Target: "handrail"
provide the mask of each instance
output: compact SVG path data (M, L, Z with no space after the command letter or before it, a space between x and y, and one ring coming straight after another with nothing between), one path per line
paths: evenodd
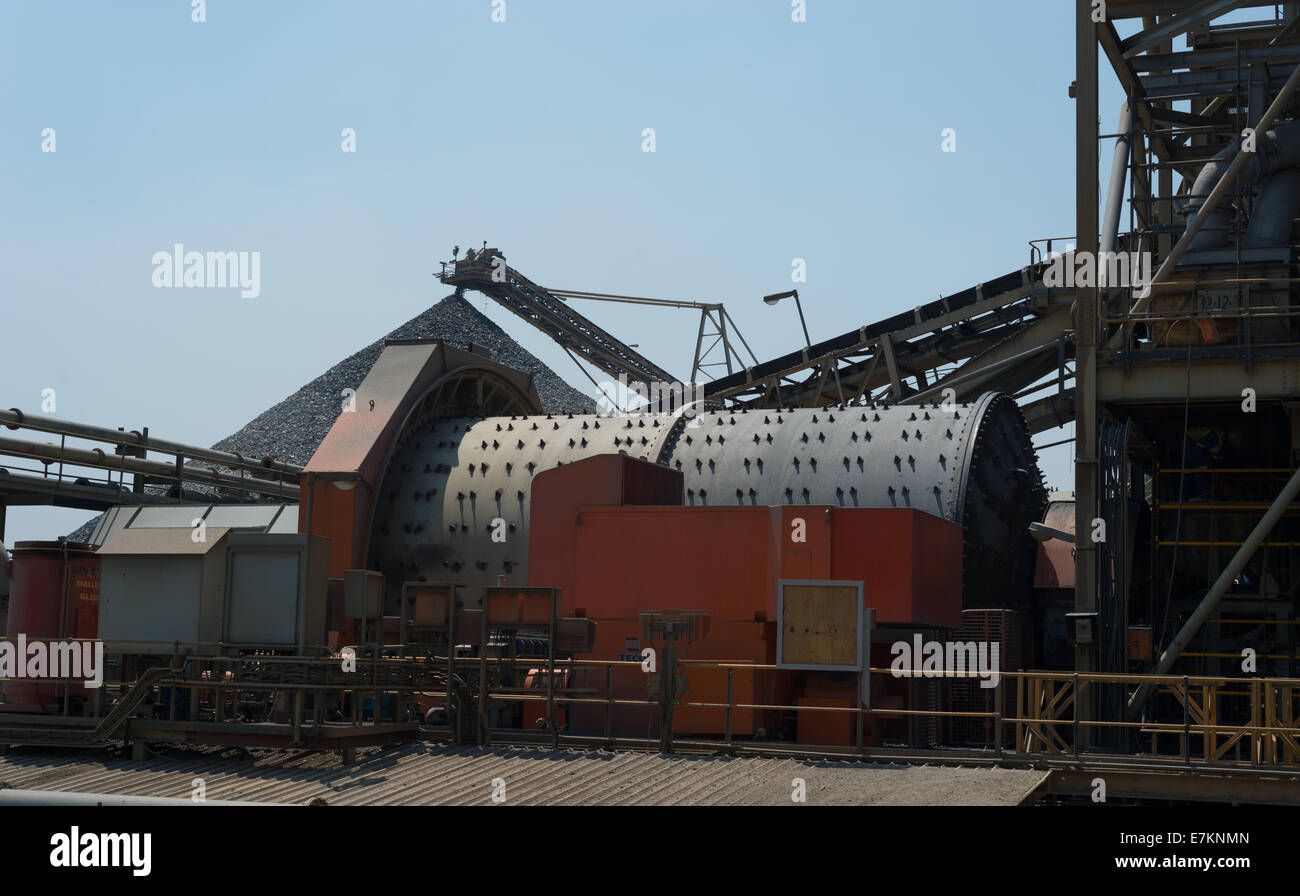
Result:
M1222 757L1249 737L1252 757L1246 765L1300 769L1300 678L1251 678L1020 670L998 672L991 711L753 703L733 701L729 682L727 702L679 700L676 709L718 710L727 713L726 744L732 744L730 714L744 710L873 717L882 719L926 717L941 720L983 720L989 723L986 746L1006 755L1002 738L1007 731L1016 732L1011 756L1030 757L1073 750L1074 755L1113 759L1113 754L1094 754L1078 740L1081 731L1111 730L1153 735L1152 752L1132 757L1137 761L1168 762L1171 758L1183 763L1219 767L1242 763ZM1157 693L1174 696L1184 707L1182 721L1079 718L1073 710L1074 690L1106 685L1121 685L1154 688ZM1249 719L1237 724L1204 717L1190 695L1198 687L1204 693L1254 695ZM569 696L571 689L556 693L554 703L566 706L605 706L607 715L615 707L635 706L655 709L658 699L608 695L592 697ZM892 669L871 667L863 673L898 678L936 678L954 682L985 677L977 671L916 670L900 675ZM781 667L771 664L689 660L677 661L678 673L701 669L763 671L779 671ZM608 720L604 739L587 733L569 735L560 742L585 743L589 741L658 744L660 739L609 735ZM640 666L635 661L557 660L554 666L571 668ZM1177 756L1154 749L1155 737L1180 734L1183 744ZM488 700L511 702L542 698L505 690L488 692ZM1206 739L1206 756L1194 755L1188 739L1193 736ZM546 661L533 658L503 660L499 662L538 666ZM1016 711L1000 709L1014 684ZM1288 704L1279 712L1267 702L1283 695ZM801 750L819 754L817 747L800 744ZM1053 694L1053 698L1040 700L1032 694ZM825 751L837 752L844 748L826 746ZM859 742L858 752L867 752Z
M978 728L962 727L954 743L941 736L933 748L980 751L1028 759L1064 754L1114 758L1089 749L1082 732L1110 731L1151 735L1151 748L1131 755L1134 761L1157 761L1221 767L1248 766L1300 770L1300 678L1159 675L1041 670L998 671L994 687L978 691L984 703L951 705L947 696L932 704L889 706L819 705L737 699L730 681L736 669L760 674L782 670L775 664L682 659L658 674L687 675L698 670L726 671L728 682L725 700L710 695L677 701L674 708L726 715L726 744L739 744L730 719L735 712L797 713L800 719L824 713L833 718L856 718L860 733L865 720L934 719L944 731L950 723L983 722ZM115 705L87 720L94 730L44 730L35 718L14 719L9 733L18 740L89 746L125 736L122 725L154 688L193 689L211 694L233 691L311 694L402 695L425 706L445 696L447 674L471 689L458 688L456 704L471 712L477 701L466 695L481 691L487 703L547 703L546 687L493 683L497 673L524 668L537 674L533 682L554 680L563 671L606 670L604 691L585 678L570 678L551 693L547 738L558 744L643 742L637 738L611 735L608 724L604 736L567 731L560 714L574 707L604 708L607 718L616 708L660 709L660 698L610 691L612 669L643 669L637 660L557 659L550 664L545 657L493 657L493 677L476 679L481 657L440 657L429 653L422 657L358 656L355 674L337 668L340 656L178 656L131 681L104 684L127 689ZM1154 715L1143 720L1081 718L1075 697L1104 686L1145 687L1175 703L1153 703ZM903 679L933 679L947 688L987 677L977 670L934 670L867 667L861 675ZM799 744L810 753L855 751L867 754L862 734L853 748ZM474 726L485 744L506 731ZM1173 735L1180 741L1176 753L1160 746L1160 739ZM1229 721L1220 716L1225 705L1242 714ZM645 737L644 746L659 745L659 737ZM445 735L426 728L426 736L436 739ZM1205 742L1194 751L1190 738ZM301 727L301 708L293 710ZM330 672L319 677L311 669Z
M29 429L114 445L124 445L164 454L181 455L190 459L253 472L273 472L295 476L304 469L297 465L270 457L246 458L238 453L200 447L158 438L148 433L147 429L142 432L116 430L23 412L19 408L0 409L0 424L12 430Z

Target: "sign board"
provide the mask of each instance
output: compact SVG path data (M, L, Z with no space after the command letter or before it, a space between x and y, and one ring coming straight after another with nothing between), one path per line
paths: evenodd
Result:
M776 666L789 669L833 671L861 671L865 664L868 633L867 616L863 606L863 583L858 581L780 580L778 584L778 636Z
M1249 305L1247 293L1249 286L1227 286L1199 287L1196 292L1196 312L1211 314L1228 314L1239 311Z

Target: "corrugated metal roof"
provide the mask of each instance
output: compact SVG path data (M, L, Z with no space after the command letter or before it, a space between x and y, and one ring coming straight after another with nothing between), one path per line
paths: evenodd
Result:
M221 540L230 530L223 527L212 527L207 529L203 541L195 541L192 528L128 528L120 530L107 539L98 552L100 556L183 555L203 555L215 550Z
M344 766L334 753L250 752L241 759L238 750L183 748L168 750L165 756L136 763L108 753L19 749L0 759L0 782L19 789L189 798L195 778L203 779L207 799L302 803L320 797L332 805L491 805L495 779L505 782L505 805L791 805L796 779L804 779L808 805L1015 805L1036 786L1044 773L1024 770L889 765L758 757L663 756L651 753L598 751L554 751L511 747L479 748L418 744L359 751L357 762Z
M88 539L91 544L102 545L110 538L124 529L181 529L190 533L195 519L202 519L209 528L219 527L260 532L297 533L298 508L296 503L279 502L245 505L190 504L159 506L128 506L111 508L100 517Z

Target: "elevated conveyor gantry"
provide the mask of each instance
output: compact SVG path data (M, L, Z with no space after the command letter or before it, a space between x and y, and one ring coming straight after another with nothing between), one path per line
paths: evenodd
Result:
M578 312L547 289L538 285L507 265L499 249L485 248L476 253L470 249L463 259L444 264L439 280L458 289L471 288L491 298L547 335L562 347L615 378L624 376L629 383L674 383L678 379Z
M911 403L941 401L950 387L959 402L992 390L1023 397L1040 393L1023 406L1031 434L1064 424L1073 418L1073 392L1064 385L1070 376L1065 363L1073 357L1073 346L1065 336L1072 328L1072 290L1046 287L1041 280L1050 262L1036 261L1019 270L787 354L734 371L701 385L706 407L812 407L880 401ZM679 382L663 369L571 308L563 297L604 297L597 294L574 293L540 287L507 265L498 249L486 248L444 265L439 279L459 289L472 288L490 297L555 340L561 346L614 377L625 377L629 383ZM1045 386L1029 388L1054 372L1059 375ZM1055 393L1041 394L1054 385Z

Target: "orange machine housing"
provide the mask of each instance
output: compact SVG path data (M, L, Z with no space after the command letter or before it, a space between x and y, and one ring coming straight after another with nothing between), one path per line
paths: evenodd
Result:
M529 375L506 368L473 351L463 351L434 340L386 340L385 347L353 397L352 411L341 412L301 474L298 531L331 539L329 578L341 580L346 570L366 568L368 542L376 498L394 446L403 426L427 411L426 405L440 394L441 387L477 377L495 384L500 394L513 394L521 410L539 411L541 405ZM344 630L331 636L333 643L355 643L356 635L354 623L347 619Z
M641 642L640 611L660 609L697 610L710 616L707 636L676 647L679 659L711 662L772 664L776 662L778 585L780 579L817 579L864 582L864 605L875 609L876 624L957 628L961 611L961 526L907 508L848 508L812 505L760 506L682 506L683 479L675 470L620 454L595 456L540 473L534 480L529 528L529 585L562 588L563 613L591 617L598 623L593 660L640 660L640 648L652 645ZM794 705L823 672L734 670L732 700L737 703ZM686 703L722 703L726 692L726 670L686 667L689 686ZM718 735L724 731L725 713L716 708L682 707L673 724L678 734ZM613 710L612 731L645 734L656 723L648 708L621 705ZM646 697L646 676L638 667L617 668L610 681L616 698ZM774 711L735 710L732 732L749 735L778 721ZM576 731L600 732L606 708L589 703L575 707L572 720ZM605 695L603 671L590 670L573 683ZM825 720L853 718L842 714L800 713Z

